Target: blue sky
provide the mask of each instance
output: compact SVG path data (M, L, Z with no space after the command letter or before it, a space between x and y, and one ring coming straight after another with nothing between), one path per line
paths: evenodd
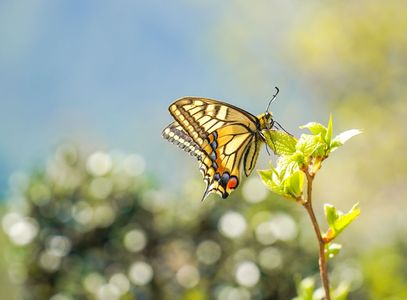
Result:
M142 1L1 1L0 6L0 134L0 187L3 191L9 175L14 170L27 170L42 163L60 142L70 141L97 149L120 149L126 152L138 152L147 159L147 169L157 174L167 174L169 169L176 167L176 162L168 162L168 156L161 156L163 147L168 147L160 138L161 129L172 120L167 112L167 106L175 99L185 95L198 95L230 101L256 114L263 110L274 90L275 82L287 77L287 72L275 60L272 75L280 71L285 75L280 78L270 78L270 86L253 94L253 100L247 101L252 92L239 84L237 71L224 63L219 53L223 43L220 25L226 17L239 18L231 8L232 2L198 1ZM283 90L282 97L292 97L303 92L294 81L290 92ZM289 102L278 101L274 107L287 111ZM273 56L271 52L269 64L273 65Z

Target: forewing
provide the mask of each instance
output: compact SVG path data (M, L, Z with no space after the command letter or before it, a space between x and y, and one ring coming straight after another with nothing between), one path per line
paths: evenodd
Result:
M169 106L169 110L172 115L179 124L198 145L202 147L206 147L206 142L205 140L211 133L224 126L232 124L243 124L247 127L249 131L255 132L257 130L258 120L255 116L239 108L223 102L206 98L186 97L178 100Z

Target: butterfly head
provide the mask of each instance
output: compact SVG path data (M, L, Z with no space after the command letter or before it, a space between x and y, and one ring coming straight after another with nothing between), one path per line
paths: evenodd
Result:
M260 125L260 130L268 129L272 129L274 125L275 121L274 121L272 113L267 111L268 112L263 113L258 116L258 118Z

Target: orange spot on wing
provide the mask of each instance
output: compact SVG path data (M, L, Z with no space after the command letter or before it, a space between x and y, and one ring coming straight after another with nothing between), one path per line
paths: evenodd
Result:
M230 189L235 189L237 186L238 182L236 177L231 177L228 182L227 184L227 188Z

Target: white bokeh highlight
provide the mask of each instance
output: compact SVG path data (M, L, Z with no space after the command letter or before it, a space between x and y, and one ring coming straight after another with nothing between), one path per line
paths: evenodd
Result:
M96 152L92 154L91 154L88 159L86 163L86 167L88 171L91 175L98 176L102 176L107 174L111 170L112 166L112 160L110 156L106 153L102 152Z
M250 261L243 261L237 266L235 274L235 278L238 283L242 286L247 287L251 287L255 286L258 282L260 278L260 271L257 265L254 263Z
M154 274L152 267L151 267L148 263L144 262L139 261L141 262L136 262L131 265L129 271L129 277L131 282L136 285L141 286L148 284L152 279Z
M263 201L266 197L268 193L267 189L266 188L259 177L254 176L247 178L247 179L244 184L242 189L242 193L245 200L251 203L257 203Z
M244 234L245 230L246 232L247 224L245 218L239 213L230 211L224 214L220 219L218 225L218 227L221 233L225 236L234 239L232 238L237 238Z

